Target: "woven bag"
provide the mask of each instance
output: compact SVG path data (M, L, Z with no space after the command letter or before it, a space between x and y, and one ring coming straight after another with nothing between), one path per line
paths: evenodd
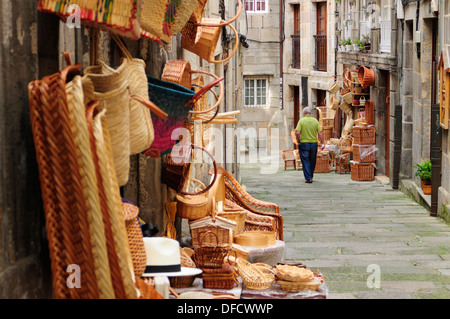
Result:
M122 203L119 186L115 173L111 147L110 136L105 114L106 110L98 111L98 102L88 104L86 111L86 116L90 133L91 147L97 172L98 180L98 190L103 203L101 208L104 210L105 230L112 238L107 241L108 249L111 258L113 250L117 256L116 261L117 265L113 265L114 272L120 272L120 280L113 282L113 285L121 285L123 290L123 296L116 293L116 298L136 298L136 290L133 281L134 277L133 270L133 265L125 223Z
M129 88L129 82L123 78L126 62L119 67L120 71L115 72L111 74L98 74L94 77L93 68L86 70L87 76L91 79L94 84L94 91L87 92L88 97L93 100L99 101L98 111L106 110L106 120L111 137L111 145L113 153L113 159L116 175L120 187L128 183L130 164L130 114L129 101L130 97Z
M74 9L71 5L77 5L79 9L81 23L86 26L92 28L97 28L105 31L114 33L137 40L140 38L141 32L140 21L142 5L142 1L136 0L116 0L112 1L98 0L88 0L84 1L76 0L67 0L63 1L49 0L38 0L38 10L42 12L51 13L55 14L65 20L71 15Z
M162 156L170 153L180 134L178 129L182 128L189 115L192 105L219 82L223 80L223 78L213 81L203 88L197 93L182 86L171 82L165 81L148 76L149 96L152 102L166 112L168 116L164 119L152 116L152 120L155 133L155 137L154 141L146 153L153 152L154 156Z
M161 78L164 81L175 83L189 89L193 90L197 93L201 92L205 86L204 83L203 78L195 83L192 80L192 74L198 74L207 75L213 78L215 83L219 82L220 92L218 96L213 92L217 101L212 107L206 107L199 108L198 102L201 100L201 105L207 104L207 99L203 99L203 97L197 100L194 106L194 110L189 111L190 116L188 122L192 124L195 121L205 123L212 121L218 114L220 104L223 99L224 93L224 87L222 82L223 78L220 78L210 72L199 70L192 70L188 61L180 60L171 60L166 63Z
M141 19L141 25L142 31L141 35L146 38L156 41L160 41L163 31L163 25L168 4L170 0L146 0L143 5Z
M129 118L130 122L130 154L132 155L140 153L146 150L152 143L154 139L154 131L150 113L145 104L135 99L130 99L129 104L130 114ZM141 59L133 58L123 42L119 37L113 35L113 38L119 47L127 62L123 71L124 73L124 79L129 80L129 91L131 97L137 95L143 99L149 100L147 78L145 68L146 67L145 62ZM102 68L102 74L110 74L115 73L113 69L103 63Z

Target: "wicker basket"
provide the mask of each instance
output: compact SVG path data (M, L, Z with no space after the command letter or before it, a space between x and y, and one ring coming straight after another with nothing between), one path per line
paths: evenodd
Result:
M161 80L175 83L185 87L190 90L192 85L191 67L189 61L179 60L171 60L166 63L164 67L162 77L161 75Z
M328 127L324 126L322 130L323 134L324 141L325 143L332 138L333 131L333 127ZM332 120L333 122L335 121L333 120Z
M375 139L375 134L376 130L374 125L366 127L362 127L354 126L352 130L353 142L353 144L366 145L375 144L376 140Z
M224 218L234 221L236 224L236 228L234 232L235 235L238 235L244 232L245 221L247 216L247 211L245 210L240 210L238 211L226 211L218 212L217 215Z
M352 161L350 162L351 172L351 179L354 181L372 181L375 179L374 175L375 171L375 167L373 163L360 163Z
M241 234L234 237L235 243L243 246L256 247L264 247L271 246L276 244L276 233L272 231L246 231Z
M256 266L241 258L237 258L237 265L239 273L245 285L248 289L257 290L264 290L270 288L273 283L276 277L272 274L265 273Z
M218 289L231 289L238 284L237 277L234 266L228 263L224 263L221 268L214 268L204 269L202 274L203 284L203 288Z
M134 271L137 276L143 275L146 267L146 256L144 244L142 231L139 225L138 218L139 210L136 206L129 203L122 203L124 215L126 230L128 238L128 242L130 249L133 265Z
M342 111L343 112L346 114L348 114L349 111L351 111L351 106L345 101L343 101L339 106L339 107Z
M209 203L207 193L197 195L188 195L178 194L176 195L177 205L177 215L181 218L183 218L191 220L195 220L203 218L207 216ZM191 179L192 182L198 182L204 190L207 187L200 181L195 179Z
M277 265L274 270L275 274L275 276L279 279L284 281L301 282L306 282L310 281L314 279L314 273L310 270L306 268L301 268L296 266L288 265Z
M375 145L362 145L354 144L353 147L353 160L356 162L362 162L364 163L375 162L375 152L376 148Z
M235 36L235 43L232 51L228 57L220 61L214 60L214 56L220 35L223 28L214 26L225 22L219 18L203 18L201 23L203 24L197 29L197 33L195 39L186 36L186 34L182 32L181 45L183 48L196 54L200 57L211 63L219 64L224 63L233 57L235 54L239 45L239 37L237 31L231 24L227 25L231 28Z
M316 166L314 172L315 173L329 173L330 171L330 160L329 156L317 156L316 161Z
M208 231L201 234L200 242L200 246L194 249L194 254L192 257L195 263L198 267L202 269L215 268L223 268L224 260L231 250L231 246L220 246L219 244L217 235L214 232ZM216 246L204 246L203 243L205 237L211 234L216 240Z
M299 292L297 291L310 290L317 291L322 282L319 278L315 278L314 280L307 282L294 282L290 281L278 280L276 281L277 283L280 287L282 291Z
M216 235L218 239L218 243L221 246L231 246L233 242L234 231L236 227L236 223L228 219L223 218L219 216L210 216L194 221L189 223L192 242L192 247L199 247L200 245L201 234L208 231L212 231ZM217 244L215 237L209 236L203 239L205 245L213 245Z

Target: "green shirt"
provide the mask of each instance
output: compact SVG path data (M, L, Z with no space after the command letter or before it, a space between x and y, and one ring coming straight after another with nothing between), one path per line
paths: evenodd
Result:
M303 143L317 143L318 141L317 137L317 133L322 131L322 129L320 125L318 120L314 118L310 115L307 115L300 119L297 125L296 130L300 132L300 142Z

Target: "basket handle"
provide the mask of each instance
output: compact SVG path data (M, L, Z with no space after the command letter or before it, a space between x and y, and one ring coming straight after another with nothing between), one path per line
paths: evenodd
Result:
M199 247L202 248L203 242L203 241L208 233L213 234L215 236L217 244L215 245L218 246L219 244L219 240L217 234L209 230L208 231L204 231L199 233L200 237L199 235ZM205 234L202 236L200 235Z
M118 46L122 55L126 58L131 61L133 58L131 54L124 43L122 41L116 34L111 33L111 36Z
M218 84L220 85L222 98L223 98L223 92L224 92L222 80L223 82L224 78L225 77L217 78L219 77L212 75L214 74L208 74L215 77L215 80L210 83L206 85L197 92L185 105L185 106L189 106L196 103L199 99L215 86ZM205 111L190 111L191 114L199 114L208 112L214 109L214 107L219 105L217 103L215 106L209 110ZM199 73L203 73L198 71L197 71ZM206 74L208 73L207 71Z
M226 58L222 60L216 61L218 60L208 60L208 62L215 64L219 64L224 63L231 59L235 54L239 45L239 38L237 30L230 24L225 25L229 27L230 27L234 33L235 35L235 44L233 49L230 55Z
M197 26L201 26L218 27L222 27L228 25L237 20L241 13L243 9L243 5L241 0L238 0L238 7L236 15L231 19L227 21L222 20L219 24L203 23L202 22L196 23Z
M205 193L211 189L217 177L217 165L215 160L211 153L208 151L203 147L192 144L191 145L191 158L192 156L192 150L197 149L201 150L204 152L212 159L214 171L214 176L210 184L211 185L209 185L199 192L195 193L191 193L186 191L180 191L179 193L183 195L200 195Z
M161 109L152 102L144 97L140 95L132 95L131 97L130 95L130 100L136 100L141 103L148 108L159 117L162 119L166 119L168 116L168 114Z

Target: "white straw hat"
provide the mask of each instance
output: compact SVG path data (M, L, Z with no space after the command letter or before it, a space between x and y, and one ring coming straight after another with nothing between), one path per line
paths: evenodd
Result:
M194 276L202 273L202 270L197 268L181 267L181 262L180 247L178 241L169 238L161 237L143 237L146 252L147 264L145 271L142 275L144 277L167 276L167 277L188 276Z

